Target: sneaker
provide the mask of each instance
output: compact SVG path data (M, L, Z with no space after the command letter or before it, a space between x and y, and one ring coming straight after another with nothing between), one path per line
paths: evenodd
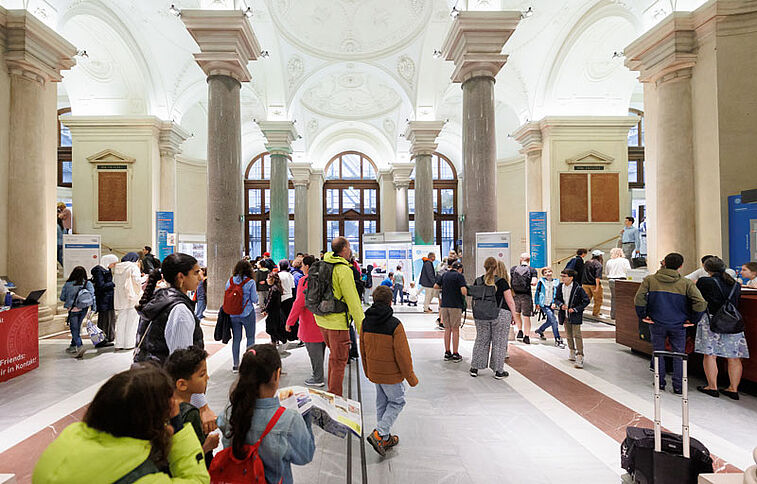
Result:
M561 339L557 339L554 344L556 347L561 348L565 348L566 345L565 344Z
M396 435L391 435L390 433L390 435L386 437L383 441L385 446L385 450L388 450L397 445L398 445L399 441L399 437Z
M433 310L429 309L425 309L424 312L425 313L433 313Z
M238 371L238 366L233 366L232 369L232 373L238 373L239 369Z
M509 374L507 371L503 371L501 372L495 372L494 378L500 380L510 375Z
M546 341L547 338L545 336L543 332L537 330L537 331L534 332L539 336L540 340L545 341Z
M522 330L519 330L516 337L517 340L522 340L524 338L524 334Z
M674 394L677 395L682 395L683 392L682 389L678 389L674 388L673 391Z
M471 376L472 377L477 377L478 375L478 369L472 368L470 368L469 373Z
M530 340L529 336L524 336L522 342L527 345L530 344Z
M456 362L456 363L462 361L463 358L462 357L459 353L454 353L451 357L451 361Z
M576 361L576 355L574 350L570 350L569 355L569 361Z
M77 351L75 346L69 346L65 351L70 354L76 353L76 351Z
M310 378L304 381L305 385L308 386L322 387L326 384L322 381L317 381L312 378Z
M75 358L79 359L83 358L84 354L86 353L86 349L84 345L80 345L82 346L77 347L76 351L74 355Z
M375 428L367 438L368 443L372 446L377 453L382 457L386 455L386 444L379 434Z
M445 361L449 361L451 360L453 356L451 352L449 351L445 351L444 358Z
M444 331L445 329L444 325L442 323L438 323L437 327L436 328L436 329Z
M575 368L579 368L580 369L584 367L584 359L583 355L578 355L577 354L576 359L574 366Z

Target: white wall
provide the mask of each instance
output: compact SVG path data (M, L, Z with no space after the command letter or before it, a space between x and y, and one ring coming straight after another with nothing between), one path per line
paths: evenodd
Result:
M9 164L10 90L10 81L4 56L5 48L3 35L0 33L0 227L3 227L0 231L0 275L7 275L8 239L10 231L8 225L8 184ZM0 26L3 31L5 26ZM3 15L2 9L0 15Z
M526 208L525 179L525 160L523 156L497 161L497 201L498 205L497 214L498 219L497 226L497 231L509 231L511 235L511 259L508 265L514 265L518 263L520 253L527 251L527 231Z
M207 170L207 165L205 161L187 157L182 154L176 156L176 179L177 203L175 217L175 232L184 235L200 235L205 236L207 227L206 221L207 215L207 191L208 187Z

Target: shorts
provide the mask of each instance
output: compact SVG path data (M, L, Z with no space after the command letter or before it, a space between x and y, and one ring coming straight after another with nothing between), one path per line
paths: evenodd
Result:
M515 312L527 317L531 317L533 314L533 301L531 293L514 293L513 296L515 304Z
M441 321L444 327L449 329L458 328L461 326L462 318L462 308L449 308L441 307L440 310L440 315Z

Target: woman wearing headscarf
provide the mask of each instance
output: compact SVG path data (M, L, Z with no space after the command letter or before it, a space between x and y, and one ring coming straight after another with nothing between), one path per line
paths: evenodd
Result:
M139 321L139 316L135 307L139 302L142 295L142 278L140 269L138 265L139 256L135 252L130 252L123 257L120 263L116 264L113 273L114 291L114 306L118 313L115 328L115 349L133 349L136 345L136 338Z
M95 347L112 346L115 336L115 328L116 318L114 304L114 287L113 276L111 270L115 267L118 262L118 258L113 254L107 254L101 258L101 263L91 269L92 279L94 285L96 305L95 309L98 315L98 327L105 333L105 340Z

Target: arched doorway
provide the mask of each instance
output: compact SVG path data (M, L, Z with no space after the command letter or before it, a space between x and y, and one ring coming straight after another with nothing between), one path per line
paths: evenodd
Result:
M253 257L270 250L270 184L271 160L269 152L264 152L253 158L248 165L244 176L245 205L246 209L245 220L247 231L247 242L245 246L245 253ZM289 206L289 258L294 258L294 186L291 180L291 173L288 173L289 180L288 184Z

